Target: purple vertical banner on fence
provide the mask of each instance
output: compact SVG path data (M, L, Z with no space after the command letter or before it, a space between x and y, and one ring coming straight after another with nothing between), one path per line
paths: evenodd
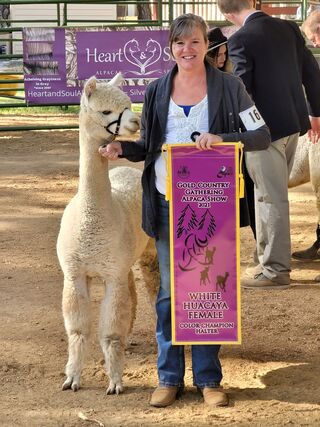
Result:
M240 343L241 339L240 328L239 246L238 170L238 144L216 145L212 150L200 151L191 146L174 146L169 149L169 165L171 177L170 195L171 271L173 344L187 344Z
M23 28L23 35L24 71L25 96L28 104L72 104L79 103L82 89L77 83L68 84L67 79L66 44L65 35L65 29L61 28Z
M152 27L148 28L130 29L124 27L99 29L89 28L41 28L23 28L24 78L26 99L29 104L74 104L79 103L83 85L85 80L93 75L102 80L111 80L118 72L122 73L125 79L123 89L129 96L133 102L142 102L147 84L167 73L172 67L174 63L171 58L168 43L168 29Z

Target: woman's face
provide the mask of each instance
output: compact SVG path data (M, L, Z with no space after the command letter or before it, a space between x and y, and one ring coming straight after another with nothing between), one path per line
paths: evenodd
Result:
M216 64L217 68L221 68L224 66L226 59L227 52L227 48L225 44L219 47L218 53L216 59Z
M198 69L204 63L204 59L208 48L208 42L205 41L203 33L199 27L195 27L190 35L182 36L178 39L172 43L172 47L171 47L173 56L177 63L179 69L182 69L186 71L190 71Z

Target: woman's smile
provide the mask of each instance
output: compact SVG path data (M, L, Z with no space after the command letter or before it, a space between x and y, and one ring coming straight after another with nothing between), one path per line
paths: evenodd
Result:
M176 40L172 45L172 53L174 58L179 66L183 67L187 65L198 66L202 65L207 51L207 43L204 39L202 31L197 27L195 27L190 35L181 37Z

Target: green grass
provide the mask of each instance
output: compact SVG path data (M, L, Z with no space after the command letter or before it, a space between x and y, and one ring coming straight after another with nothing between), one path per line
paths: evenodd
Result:
M26 115L43 114L48 115L53 114L51 115L62 114L78 114L80 109L79 105L63 106L48 106L20 107L16 107L18 108L12 107L8 108L4 106L6 104L11 103L9 104L16 103L21 103L21 100L12 99L8 99L0 98L0 114L13 115ZM132 104L132 110L137 113L141 113L142 109L142 104Z
M0 115L3 114L11 115L9 114L20 115L25 115L44 114L48 115L53 114L51 115L62 114L78 114L80 109L78 105L66 106L45 106L23 107L5 107L5 104L16 104L18 100L11 99L13 100L7 100L4 102L0 102ZM18 103L22 103L21 101Z
M132 104L132 111L136 113L141 113L142 111L143 104L141 103L137 104Z

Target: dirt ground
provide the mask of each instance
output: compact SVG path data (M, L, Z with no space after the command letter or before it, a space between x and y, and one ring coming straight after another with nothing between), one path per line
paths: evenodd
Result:
M63 427L104 425L109 426L288 426L320 426L320 420L320 285L312 281L319 272L320 263L301 263L293 261L292 288L281 291L242 291L243 345L223 346L221 353L224 375L223 385L230 395L231 403L228 408L210 409L204 405L200 396L192 386L192 374L189 355L187 353L186 390L182 398L169 408L163 409L152 408L148 405L149 397L157 381L153 314L137 270L136 275L139 297L138 315L126 352L126 363L124 376L125 392L118 396L106 396L105 391L107 383L96 331L99 303L102 293L102 286L98 281L94 282L92 295L95 323L90 353L82 377L82 387L77 393L61 390L67 354L67 344L61 310L62 276L56 256L55 245L63 209L76 190L78 178L78 132L73 130L0 133L1 182L0 239L1 256L0 279L0 425L4 427L30 426ZM316 221L315 199L309 185L290 190L293 250L306 247L314 241ZM251 260L254 244L249 228L241 231L241 266L244 270ZM79 411L88 417L89 421L79 418Z

